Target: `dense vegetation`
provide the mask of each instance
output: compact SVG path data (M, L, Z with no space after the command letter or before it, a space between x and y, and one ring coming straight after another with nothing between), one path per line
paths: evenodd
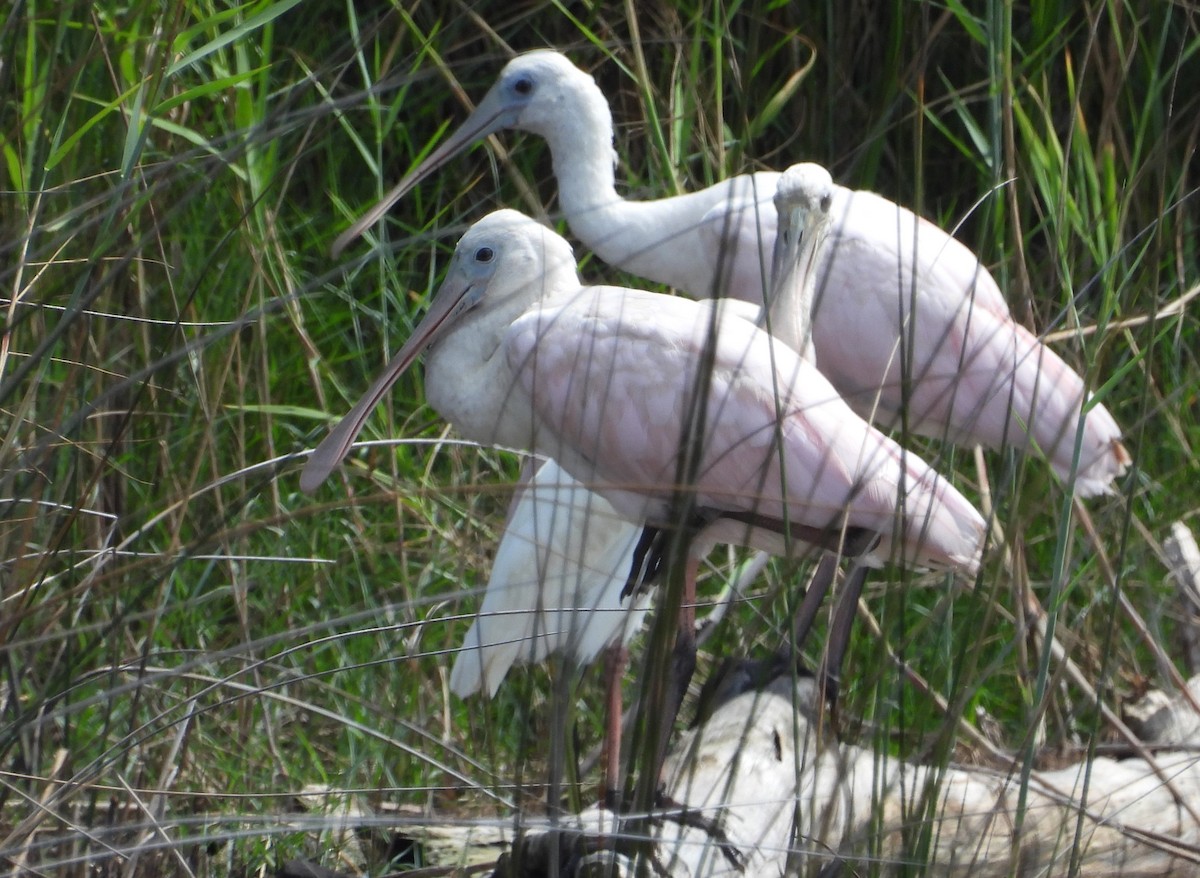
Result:
M1003 747L1030 761L1042 747L1084 748L1111 735L1087 693L1065 681L1026 609L1039 605L1086 680L1111 707L1150 685L1171 686L1181 607L1160 548L1171 522L1195 523L1200 371L1196 309L1200 111L1200 24L1194 7L1151 0L972 4L917 2L563 4L303 2L12 2L0 31L3 325L0 354L0 861L81 876L97 861L110 873L246 874L297 855L339 865L333 838L300 831L296 795L309 785L360 794L372 807L507 816L512 801L537 811L551 728L570 720L580 755L598 738L599 680L586 675L575 696L554 668L516 673L494 700L463 703L448 694L446 672L486 576L517 465L509 454L462 445L422 400L419 370L402 380L362 437L381 440L312 498L298 492L296 455L313 446L407 335L462 228L499 204L554 218L554 187L544 144L517 134L458 159L396 207L381 232L333 262L331 240L468 112L512 52L551 44L594 73L617 117L618 175L632 195L656 198L751 169L820 160L842 184L877 190L951 229L980 253L1025 323L1049 334L1123 424L1136 463L1117 494L1076 509L1039 461L913 440L975 500L995 508L1003 543L974 592L933 577L904 590L877 576L865 599L878 631L860 625L849 661L844 734L914 759L971 758L956 725L985 721ZM799 571L775 563L706 648L700 670L731 650L776 647ZM632 281L579 250L587 278ZM593 796L588 774L574 799Z

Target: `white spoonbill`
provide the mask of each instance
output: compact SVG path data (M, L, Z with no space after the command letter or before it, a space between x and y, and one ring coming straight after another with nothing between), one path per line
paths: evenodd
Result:
M1081 497L1108 492L1129 461L1117 424L1102 405L1089 401L1076 468L1075 438L1087 392L1082 379L1052 351L1010 317L1002 292L969 248L926 221L874 193L835 188L831 239L822 256L812 333L820 369L860 414L888 427L898 424L905 404L907 429L926 435L993 447L1037 448ZM335 242L335 255L410 189L473 142L504 128L518 129L542 136L550 147L561 207L575 235L609 264L700 297L724 294L761 304L775 233L775 214L770 205L779 175L768 171L732 178L698 192L654 201L628 201L617 193L614 180L613 124L610 108L592 78L555 51L543 50L514 58L465 123Z

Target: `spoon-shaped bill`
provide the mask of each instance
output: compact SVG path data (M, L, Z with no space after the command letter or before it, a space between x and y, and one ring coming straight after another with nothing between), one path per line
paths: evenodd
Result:
M476 142L506 127L511 109L503 105L498 93L494 90L488 93L463 124L417 166L403 178L375 205L340 235L331 247L332 257L337 258L346 247L387 213L394 204L425 178L438 170L457 154Z
M369 414L397 380L426 348L433 344L452 327L458 315L474 301L472 283L455 283L449 277L433 300L429 311L410 337L367 391L312 453L301 474L299 487L306 492L312 492L325 480L346 455L362 428Z

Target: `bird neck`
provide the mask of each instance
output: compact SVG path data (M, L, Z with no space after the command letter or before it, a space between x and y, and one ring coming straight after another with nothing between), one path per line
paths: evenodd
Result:
M516 315L502 309L498 312L465 315L453 330L428 349L425 358L425 392L427 402L467 439L485 444L511 443L512 437L505 435L504 403L508 373L500 347L503 331Z
M590 217L621 201L615 189L615 169L616 155L613 145L613 122L610 108L598 87L589 79L579 85L577 101L573 102L575 111L568 120L544 133L552 154L553 168L558 185L560 205L574 228L577 222L587 223Z
M782 223L776 240L767 316L770 334L790 347L811 363L817 362L813 339L813 312L816 299L818 272L818 261L826 242L829 230L828 219L791 219L785 228ZM789 245L786 240L801 235L799 242ZM782 213L785 208L776 208Z
M786 344L810 362L816 362L812 339L811 317L815 283L811 271L800 277L796 276L802 269L794 260L780 267L782 274L772 282L772 298L768 310L769 331L777 339Z
M786 295L772 303L769 313L769 331L774 338L796 351L805 360L815 363L815 350L813 344L809 319L811 298L805 298L803 302L799 301L799 296Z
M534 449L533 418L514 398L515 377L506 357L505 340L515 321L528 311L569 296L580 288L572 263L570 267L549 267L537 283L524 284L526 290L542 290L540 297L512 296L486 311L465 316L454 330L429 349L425 359L425 390L427 402L468 439L483 444L530 450Z

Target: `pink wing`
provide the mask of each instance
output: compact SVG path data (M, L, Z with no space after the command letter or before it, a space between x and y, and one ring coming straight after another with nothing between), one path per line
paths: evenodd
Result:
M825 281L833 296L861 299L866 294L885 299L894 312L901 293L910 308L915 284L918 310L930 299L937 310L956 309L966 301L1003 319L1010 316L1007 301L997 284L972 250L934 224L874 193L835 187L830 239L825 251L828 255ZM852 250L847 258L839 258L842 247Z
M901 483L907 492L906 557L937 565L957 564L976 555L984 524L973 508L924 464L867 425L846 406L832 386L814 368L743 320L720 315L718 306L616 288L586 288L571 302L533 311L515 322L505 342L508 358L540 421L539 450L558 459L579 481L596 486L624 516L666 523L673 488L680 474L681 441L687 424L704 421L704 443L692 478L699 506L758 514L820 528L845 522L889 535L896 529ZM710 375L704 395L694 392L702 375ZM929 536L920 535L926 516L933 518Z
M842 190L835 199L835 211L842 214L842 223L835 225L826 248L816 296L813 323L818 366L841 391L854 410L883 424L894 423L903 405L902 376L909 376L911 392L922 395L921 404L909 406L909 427L915 431L961 440L975 438L974 424L962 415L962 405L952 405L944 383L932 388L923 382L945 380L959 372L968 327L984 318L1009 319L1002 295L970 251L932 226L871 193L849 193ZM984 338L974 332L971 342ZM916 229L922 232L914 244Z
M904 273L920 272L914 320L901 331L896 300L838 288L852 278L865 291L881 288L886 260L871 257L875 240L851 239L838 242L829 273L830 288L821 303L821 321L814 321L819 367L843 392L853 409L883 425L899 424L903 375L911 379L907 426L911 431L957 442L977 442L996 449L1008 445L1023 449L1036 446L1062 478L1069 476L1081 406L1086 396L1083 381L1060 357L1007 315L987 305L992 295L978 296L979 291L995 288L989 276L960 259L901 261ZM1115 420L1098 404L1087 413L1076 489L1083 497L1106 490L1128 461ZM958 292L974 281L977 297L973 302Z

